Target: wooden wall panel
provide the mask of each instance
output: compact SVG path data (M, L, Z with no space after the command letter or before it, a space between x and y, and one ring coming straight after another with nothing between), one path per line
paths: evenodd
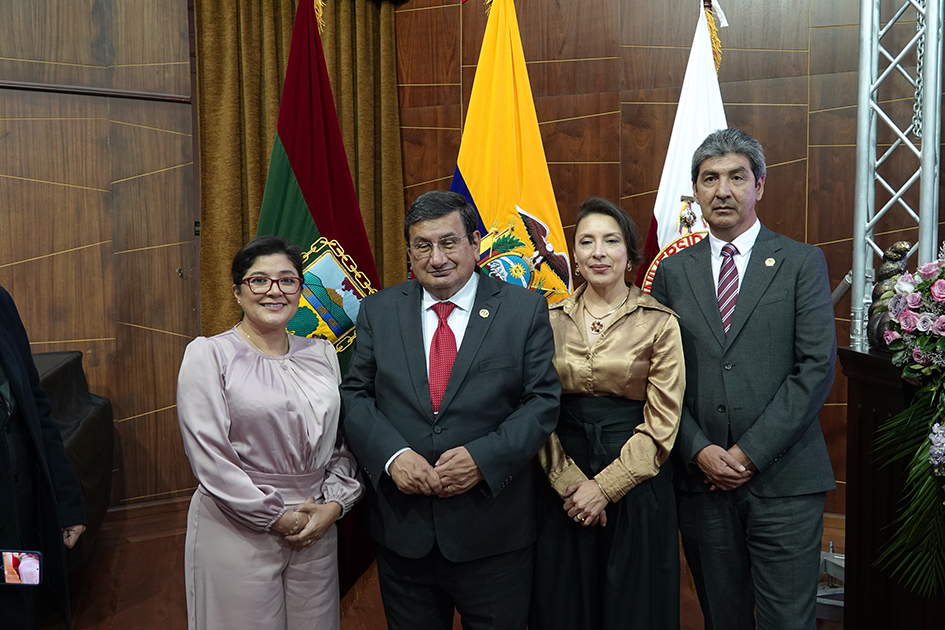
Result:
M616 0L515 1L531 85L560 212L569 239L577 205L585 197L598 194L612 197L647 232L696 23L695 2L627 3ZM730 0L724 4L730 27L718 30L723 49L720 84L729 122L759 138L766 150L770 174L758 214L767 225L794 238L821 246L827 259L832 287L837 285L851 267L857 83L859 0L820 2L812 0ZM456 2L424 0L410 2L397 9L398 33L411 34L411 41L400 40L401 98L405 153L416 157L408 166L410 183L404 193L408 204L425 190L448 188L452 167L447 158L457 140L456 108L465 114L487 18L480 2L462 4L459 27L415 14L445 10L427 8ZM839 374L821 420L841 490L828 497L828 510L844 511L846 380ZM897 122L909 120L913 87L898 78L879 95ZM901 217L891 216L883 221L877 239L885 246L915 233ZM460 50L434 53L460 59L459 71L435 58L430 41L458 41ZM848 343L850 303L847 297L835 310L838 338ZM914 23L895 26L886 42L889 47L900 46L914 34ZM898 157L886 169L891 180L900 183L908 173L908 159ZM417 129L448 128L450 134L418 135ZM431 34L415 25L423 22L428 30L436 24L453 30ZM421 86L403 78L419 73L432 84ZM884 19L891 17L893 3L883 2ZM891 133L880 131L880 142L892 142ZM447 143L448 147L420 147L425 142Z
M720 89L722 97L724 103L739 103L798 104L806 106L808 99L808 78L804 75L806 69L798 74L780 77L768 78L748 78L720 83ZM747 54L740 51L729 51L726 56L734 58L741 54ZM795 52L789 55L795 63L800 58ZM806 54L803 62L806 64Z
M188 98L190 90L190 71L187 4L186 0L163 2L159 0L79 0L65 3L55 0L32 0L28 2L9 2L0 7L0 76L3 80L76 87L96 88L175 95Z
M632 10L622 10L620 21L621 25L620 42L624 45L651 47L684 47L688 50L691 45L694 27L695 5L691 3L690 11L682 10L681 3L672 7L664 3L635 3Z
M806 76L809 58L807 49L798 51L770 50L727 50L722 53L724 62L719 69L719 78L720 86L738 85L746 83L750 84L770 79L788 79ZM749 93L754 97L751 102L770 103L797 103L807 105L807 91L778 89L777 83L763 83L764 89L759 88ZM789 87L798 85L796 81L785 81ZM727 33L723 29L722 36Z
M619 29L619 4L609 0L582 0L578 2L549 2L545 0L520 0L515 4L521 33L530 33L531 37L523 38L523 48L526 60L530 62L548 61L559 62L563 60L614 57L618 51ZM469 33L465 33L464 46L471 44L471 51L478 51L482 41L469 42ZM575 33L593 33L592 37L574 37ZM474 2L469 4L469 13L477 8ZM482 30L472 27L472 33L481 34ZM467 58L464 53L464 64Z
M5 204L1 212L4 224L0 234L0 270L4 265L41 256L52 251L64 251L107 241L111 238L111 219L109 213L109 195L107 191L66 185L55 182L30 181L0 174L0 196ZM55 224L58 228L54 230L36 228ZM6 95L0 90L0 103Z
M809 79L810 91L810 101L809 106L812 111L816 111L842 107L856 107L857 81L857 72L847 72L845 73L810 75Z
M548 96L578 94L593 94L615 90L614 79L618 74L619 70L618 58L613 57L597 59L579 59L528 65L529 76L534 98ZM464 89L464 103L468 103L468 97L472 85L470 80L468 90ZM465 70L464 75L473 73L469 70Z
M117 436L113 500L119 504L191 492L195 484L185 458L177 426L175 404L176 376L185 345L198 333L196 255L194 229L196 172L194 166L187 0L79 0L69 3L40 1L2 4L0 15L0 157L0 199L5 227L0 233L0 282L14 296L36 351L82 350L90 389L112 400ZM37 291L36 277L45 282Z
M459 84L410 85L400 84L399 89L399 103L403 116L409 114L410 109L421 107L436 107L451 104L459 105L462 101L462 90Z
M146 498L151 501L192 493L197 484L192 475L188 461L185 456L175 409L171 408L157 411L134 419L116 423L116 437L120 448L118 453L124 466L113 479L113 496L116 502L128 502L127 498Z
M621 80L619 89L623 91L672 87L681 87L689 54L689 48L653 48L629 46L622 46L620 58Z
M855 146L820 146L810 148L810 186L809 195L810 239L816 243L830 242L852 237L852 228L855 175Z
M114 288L112 280L113 264L109 243L107 241L4 265L0 270L0 282L14 298L31 340L38 342L70 340L110 339L114 337ZM48 229L46 224L35 224L34 229ZM8 243L3 246L16 250L16 243ZM4 201L0 191L0 207Z
M720 29L720 40L724 38L723 47L739 48L759 50L808 50L810 6L818 0L779 0L776 7L763 0L732 0L723 6L730 25L727 29Z
M397 59L398 81L404 84L426 85L447 83L456 84L460 83L459 66L459 38L455 35L460 30L460 7L455 5L435 7L421 10L410 10L401 12L396 22Z
M657 190L671 135L673 121L675 116L675 107L669 103L646 103L622 102L621 107L621 182L620 197L627 197Z
M846 25L859 25L860 3L844 0L839 2L811 2L811 27ZM902 5L884 1L881 5L881 18L884 22L891 18L894 13ZM902 17L908 21L915 22L915 8L909 7Z
M763 200L758 204L757 215L765 226L779 233L802 242L806 242L807 190L807 160L801 159L780 164L768 164Z
M614 200L619 196L619 174L620 166L619 162L607 163L564 163L549 163L549 172L554 189L562 224L568 226L573 225L576 220L579 206L588 196L597 195ZM589 190L595 191L589 194Z
M459 128L414 127L402 129L404 184L410 186L445 177L451 177L455 169L461 133Z
M598 163L605 162L619 164L619 109L611 112L595 113L579 113L573 109L575 115L564 118L552 118L540 126L547 161L551 163L560 162L591 162ZM616 93L613 93L614 108L616 108Z
M6 177L105 191L109 182L106 156L108 131L106 118L79 117L67 115L59 119L21 118L4 120L0 125L0 170ZM60 150L54 154L39 154L34 148L58 146Z

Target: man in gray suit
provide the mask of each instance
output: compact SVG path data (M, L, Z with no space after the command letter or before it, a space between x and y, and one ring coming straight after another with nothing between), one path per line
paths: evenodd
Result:
M743 630L757 628L814 629L825 492L836 485L817 415L833 384L837 348L825 257L819 249L771 232L759 223L754 206L764 193L766 169L761 144L740 130L726 129L709 134L692 159L693 191L711 231L706 239L664 260L657 269L650 294L679 314L687 371L687 384L680 428L674 451L679 519L683 542L708 630Z
M525 630L532 577L531 546L536 534L535 499L530 461L556 426L560 387L552 362L554 347L545 299L530 291L491 279L477 270L480 238L477 213L461 194L434 190L417 198L405 218L405 238L415 278L365 298L358 314L356 351L343 386L344 430L369 482L367 496L371 534L378 545L378 571L388 625L392 630L451 629L455 607L462 615L465 628Z

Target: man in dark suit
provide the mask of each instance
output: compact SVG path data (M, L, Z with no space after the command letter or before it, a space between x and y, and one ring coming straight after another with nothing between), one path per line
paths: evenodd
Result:
M87 523L83 499L79 482L65 454L58 427L50 416L51 408L49 400L41 385L32 357L26 332L10 295L0 286L0 549L42 552L42 587L0 587L0 627L37 628L41 619L35 618L34 612L43 610L44 599L37 597L37 590L43 590L60 610L67 628L70 627L65 548L74 546Z
M345 434L367 477L371 534L377 543L380 585L389 627L393 630L450 629L455 608L462 615L464 628L525 629L532 577L531 546L536 534L534 489L530 461L556 426L560 387L552 362L554 347L545 299L527 290L494 280L477 270L480 238L477 213L460 194L435 190L418 197L405 218L405 236L415 279L364 298L357 320L357 349L342 388Z
M659 263L650 294L679 314L687 371L687 384L680 428L674 451L679 520L686 556L693 572L707 630L743 630L757 628L814 629L825 493L836 485L817 416L833 384L836 353L834 322L825 260L821 250L771 232L759 223L754 206L764 193L766 169L761 145L752 137L733 128L711 133L692 157L693 190L710 230L708 237Z

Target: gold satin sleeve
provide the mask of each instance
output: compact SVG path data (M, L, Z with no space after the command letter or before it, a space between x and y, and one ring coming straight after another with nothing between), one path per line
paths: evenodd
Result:
M644 419L621 449L620 456L594 477L610 501L617 501L638 484L656 475L671 451L678 431L685 385L685 367L679 327L675 315L644 294L638 294L639 305L627 306L629 311L605 330L600 340L589 350L582 331L583 319L572 318L572 314L581 315L582 299L578 294L572 308L552 310L552 325L555 332L556 351L555 364L562 382L563 393L580 393L588 395L615 395L644 402ZM552 434L539 453L539 461L552 486L562 496L569 485L587 480L586 476L564 451L556 434Z

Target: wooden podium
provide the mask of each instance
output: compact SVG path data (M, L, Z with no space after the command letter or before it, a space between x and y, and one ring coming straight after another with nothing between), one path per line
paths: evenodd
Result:
M886 420L905 408L911 401L915 389L900 378L900 370L891 364L891 353L871 351L863 354L844 346L838 351L843 372L848 378L846 531L845 540L844 627L853 630L940 630L945 627L945 597L923 599L902 588L873 564L891 534L890 526L896 515L898 498L901 493L905 464L880 468L873 450L875 431Z

